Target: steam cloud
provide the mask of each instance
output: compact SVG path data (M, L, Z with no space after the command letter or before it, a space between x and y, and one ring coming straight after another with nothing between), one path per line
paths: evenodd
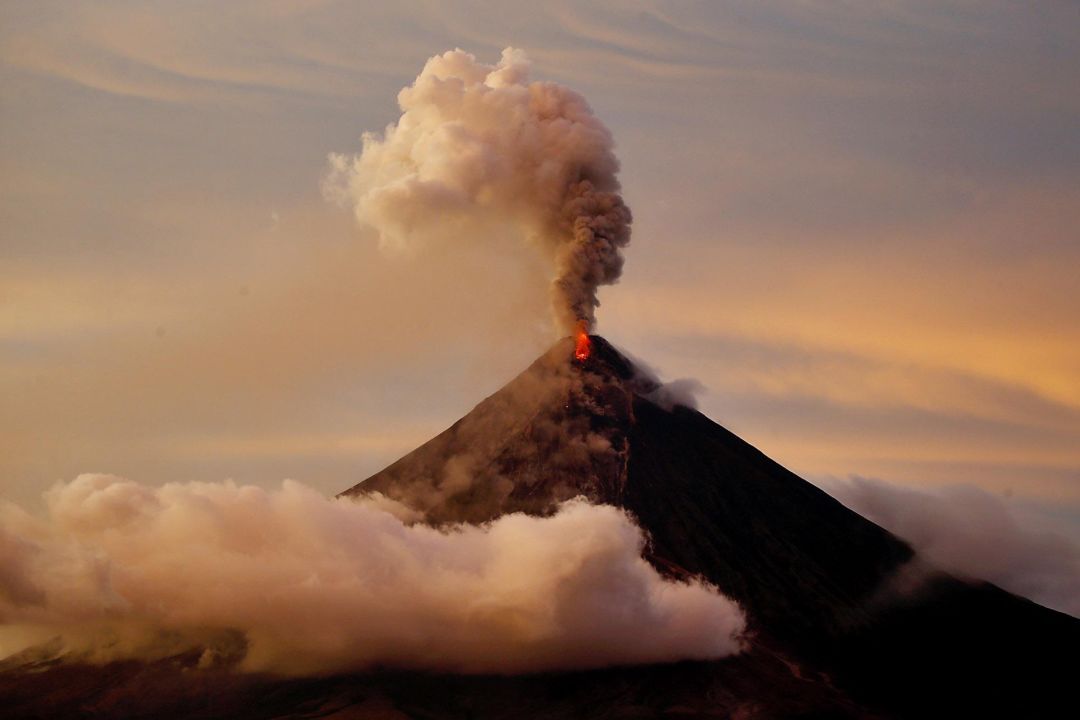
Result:
M1007 590L1080 618L1080 545L1048 527L1038 527L1034 521L1026 521L999 498L972 486L957 486L929 491L902 487L879 481L856 477L844 482L830 483L827 489L843 503L911 543L921 556L935 566L956 575L990 581Z
M388 126L382 136L365 132L359 156L330 155L331 171L325 186L328 195L353 207L358 221L377 230L384 250L407 250L442 236L464 242L504 231L510 223L546 250L556 270L551 293L557 327L570 333L580 322L594 326L598 285L615 283L624 263L620 250L629 243L631 215L620 195L612 137L580 94L553 82L529 82L529 63L522 51L507 47L497 65L486 65L460 49L430 58L413 84L399 92L400 120Z
M738 651L745 618L738 606L704 583L664 580L642 557L642 531L619 509L571 500L549 518L510 514L484 526L463 525L443 530L405 521L392 513L410 513L386 498L328 499L299 483L286 480L278 491L226 483L170 484L155 488L107 475L83 475L46 493L47 513L38 517L11 503L0 504L0 630L63 636L66 650L92 660L160 657L185 646L206 647L204 665L231 653L243 669L302 674L355 670L378 666L509 673L720 657Z

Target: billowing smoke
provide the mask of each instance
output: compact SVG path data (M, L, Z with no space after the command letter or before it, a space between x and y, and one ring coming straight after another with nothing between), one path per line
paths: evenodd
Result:
M513 229L543 247L555 267L551 293L557 327L569 333L581 322L593 327L598 286L618 280L624 262L620 250L629 243L631 215L620 195L612 136L580 95L556 83L529 81L529 63L522 51L507 47L497 65L486 65L460 49L431 58L413 84L399 92L400 119L381 134L364 133L362 151L354 157L330 155L331 171L325 187L328 195L352 206L359 221L377 231L384 250L412 250L431 241L478 242Z
M94 661L158 657L190 646L204 647L203 666L233 658L242 669L301 674L361 670L373 666L509 673L720 657L738 651L745 618L738 606L705 583L664 580L642 557L642 531L619 509L571 500L548 518L509 514L483 526L463 525L440 529L407 522L412 513L384 498L328 499L299 483L287 481L277 491L227 483L187 483L151 487L108 475L83 475L46 493L46 513L38 517L10 503L0 504L0 631L0 638L62 636L63 652ZM19 649L0 646L0 655Z
M1033 517L1024 517L1002 499L973 486L955 486L930 490L921 490L856 477L849 480L829 483L826 488L843 503L911 543L925 562L958 576L991 581L1007 590L1080 618L1080 545L1056 530L1051 524Z
M669 412L678 406L698 409L698 397L706 392L705 384L694 378L679 378L665 382L661 380L661 373L647 362L624 349L619 351L632 360L639 392L645 397Z

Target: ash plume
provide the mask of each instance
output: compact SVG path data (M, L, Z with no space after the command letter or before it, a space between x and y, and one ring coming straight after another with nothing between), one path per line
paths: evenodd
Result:
M487 65L459 49L430 58L415 81L397 95L402 117L379 134L364 133L361 152L354 156L330 155L331 170L324 186L326 195L352 207L359 222L376 230L384 251L414 251L430 242L482 242L518 233L542 248L555 270L551 288L553 314L558 329L570 333L583 322L587 329L594 325L598 286L617 282L624 264L621 249L629 243L631 214L621 197L612 136L581 95L554 82L529 81L529 62L522 51L507 47L497 65Z
M9 502L0 505L0 657L21 649L11 638L61 639L64 654L93 663L125 658L152 659L193 648L204 648L203 667L230 658L240 669L302 675L391 667L474 673L514 673L720 657L739 651L745 622L741 608L706 583L667 580L642 558L644 534L621 509L576 500L564 503L549 518L510 514L485 525L458 525L441 529L408 521L416 514L386 498L330 499L299 483L286 480L277 491L229 483L185 483L151 487L108 475L83 475L46 493L46 513L38 517Z

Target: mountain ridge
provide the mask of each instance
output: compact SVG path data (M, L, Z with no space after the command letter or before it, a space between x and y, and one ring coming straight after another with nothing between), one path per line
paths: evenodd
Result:
M408 483L439 483L438 463L461 449L484 454L471 460L476 482L438 500L425 510L434 522L481 522L506 512L546 513L573 495L625 508L649 536L645 557L667 576L704 578L745 607L755 652L772 653L799 668L798 675L817 676L847 692L865 707L916 717L1013 707L1019 713L1037 708L1051 718L1068 700L1068 647L1080 642L1080 620L1048 609L985 582L960 580L926 565L910 545L850 509L693 408L663 401L663 385L599 336L592 335L590 357L576 361L573 338L564 338L514 379L441 434L343 494L379 492L409 504ZM503 422L504 434L477 439L506 408L517 408L524 388L531 420L525 423ZM588 447L593 434L605 439L588 458L562 463L563 446ZM570 429L552 435L547 424Z
M0 701L11 718L227 717L240 718L564 718L697 717L788 718L1065 717L1073 704L1074 652L1080 645L1080 621L1015 596L987 583L962 581L926 567L907 543L857 514L694 409L670 401L662 384L602 338L594 334L587 359L575 359L575 339L565 338L448 429L341 495L350 498L378 492L408 507L427 524L485 523L507 513L550 514L572 497L621 507L646 534L645 559L668 578L702 578L739 603L749 617L745 651L719 660L515 676L465 676L380 669L357 675L294 679L234 672L235 660L204 669L197 651L146 662L114 662L98 666L42 651L0 666Z
M593 502L620 506L636 517L650 538L648 557L661 572L702 576L742 603L758 607L757 617L771 625L782 621L786 629L796 620L811 641L819 639L812 629L860 621L859 601L914 553L906 544L768 458L764 454L692 408L657 402L661 384L599 336L591 336L592 352L586 361L575 361L570 337L558 342L529 367L444 432L371 477L341 494L348 497L377 491L426 513L433 522L484 522L507 512L550 513L562 501L581 495ZM460 463L471 471L470 484L445 488L445 466ZM800 605L765 609L763 596L783 597L797 593L805 599ZM828 600L834 606L807 608L818 600ZM802 575L791 574L792 563L802 563Z

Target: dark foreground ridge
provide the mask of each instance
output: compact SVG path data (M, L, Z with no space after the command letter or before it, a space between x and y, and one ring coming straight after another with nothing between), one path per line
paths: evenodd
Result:
M1075 649L1080 646L1080 622L983 583L967 583L924 567L908 545L850 510L693 409L672 403L665 389L602 338L593 335L590 358L576 362L569 337L443 433L344 494L354 496L378 492L425 512L431 523L483 522L509 512L552 513L560 502L577 496L625 508L649 534L648 560L662 572L672 577L703 576L744 607L750 622L750 650L727 660L519 677L463 677L414 673L370 673L363 676L296 680L197 669L197 654L151 663L117 663L95 667L29 657L0 666L0 703L16 717L104 717L565 718L687 716L762 718L797 717L1068 717L1075 708ZM447 481L447 461L469 470L470 484Z

